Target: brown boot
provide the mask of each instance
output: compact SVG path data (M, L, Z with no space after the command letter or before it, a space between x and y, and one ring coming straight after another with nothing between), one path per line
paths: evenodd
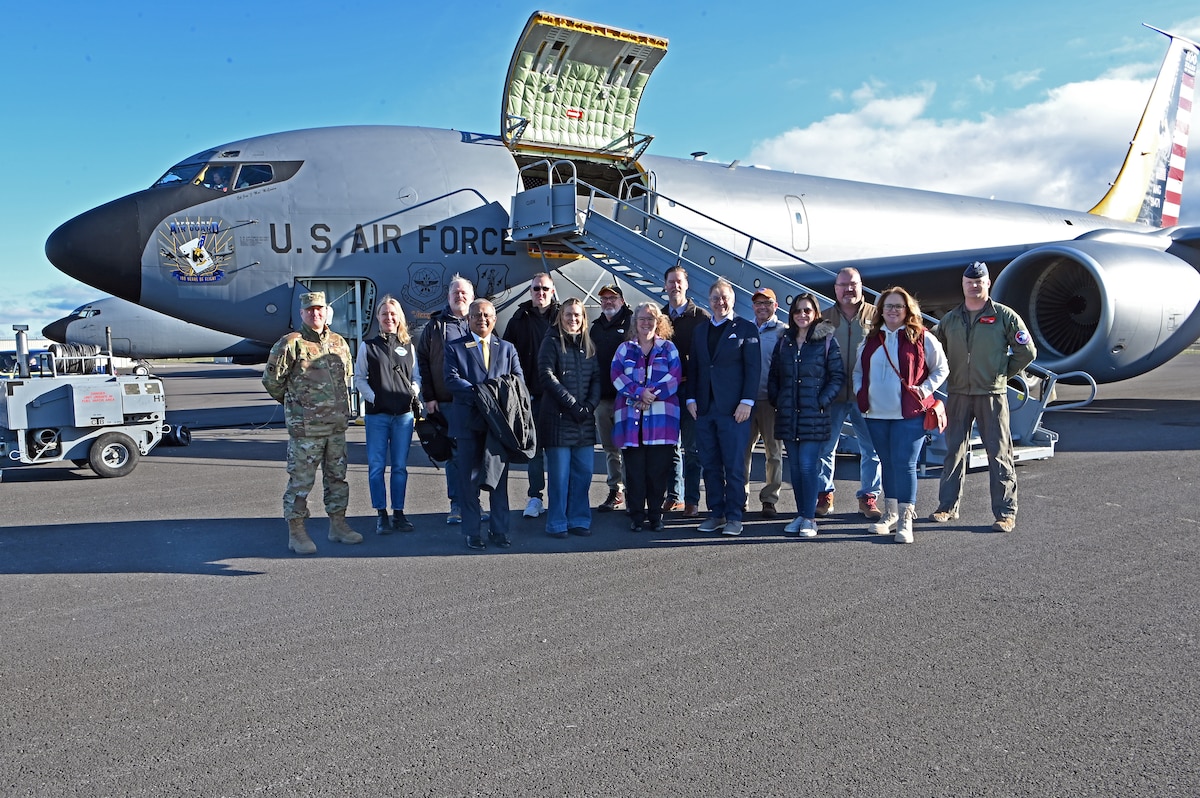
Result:
M363 539L362 535L350 528L346 521L344 513L338 513L329 515L329 540L349 544L354 544L361 543Z
M298 554L308 555L317 553L317 548L306 531L304 518L287 519L289 531L288 548Z

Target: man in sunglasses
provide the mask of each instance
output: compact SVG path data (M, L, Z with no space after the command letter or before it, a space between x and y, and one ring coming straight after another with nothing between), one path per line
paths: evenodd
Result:
M543 340L557 319L559 307L552 278L547 273L539 273L533 276L530 285L530 298L520 304L506 327L502 339L514 345L531 399L534 419L538 417L542 392L537 365L538 355ZM545 511L542 494L545 489L544 451L539 443L535 454L528 464L528 501L522 516L535 519Z

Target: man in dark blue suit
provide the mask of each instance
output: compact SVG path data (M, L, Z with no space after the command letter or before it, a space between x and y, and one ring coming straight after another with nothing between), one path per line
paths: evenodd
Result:
M524 377L515 347L493 334L497 313L491 302L485 299L476 299L470 306L468 314L469 335L445 343L445 384L455 399L445 408L451 437L456 439L455 459L459 474L458 494L468 548L478 550L487 548L481 530L480 475L484 460L487 432L485 417L475 408L475 387L489 379L513 373L523 381ZM508 535L510 520L508 490L508 463L504 462L491 497L488 539L496 546L505 548L511 545Z
M749 438L749 420L757 396L761 369L760 344L757 327L753 322L734 316L734 292L732 284L720 277L710 288L709 301L712 317L710 322L697 327L693 336L684 389L688 411L696 421L696 433L709 512L709 516L699 526L700 531L736 536L742 533L746 478L745 452Z

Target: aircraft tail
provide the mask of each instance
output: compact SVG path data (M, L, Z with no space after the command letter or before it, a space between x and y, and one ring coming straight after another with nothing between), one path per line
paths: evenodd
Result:
M1185 38L1145 25L1171 38L1171 42L1140 122L1118 176L1106 194L1090 213L1130 222L1140 222L1156 228L1175 226L1178 222L1191 114L1196 78L1199 45Z

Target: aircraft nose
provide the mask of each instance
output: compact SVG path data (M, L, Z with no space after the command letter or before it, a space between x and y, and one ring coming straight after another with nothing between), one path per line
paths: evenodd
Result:
M140 233L138 201L135 196L127 196L86 212L62 224L47 239L45 250L48 260L63 273L107 293L137 303L141 294L141 255L145 244Z
M42 337L55 342L62 344L67 342L66 337L69 325L73 319L70 317L64 317L49 324L42 329Z

